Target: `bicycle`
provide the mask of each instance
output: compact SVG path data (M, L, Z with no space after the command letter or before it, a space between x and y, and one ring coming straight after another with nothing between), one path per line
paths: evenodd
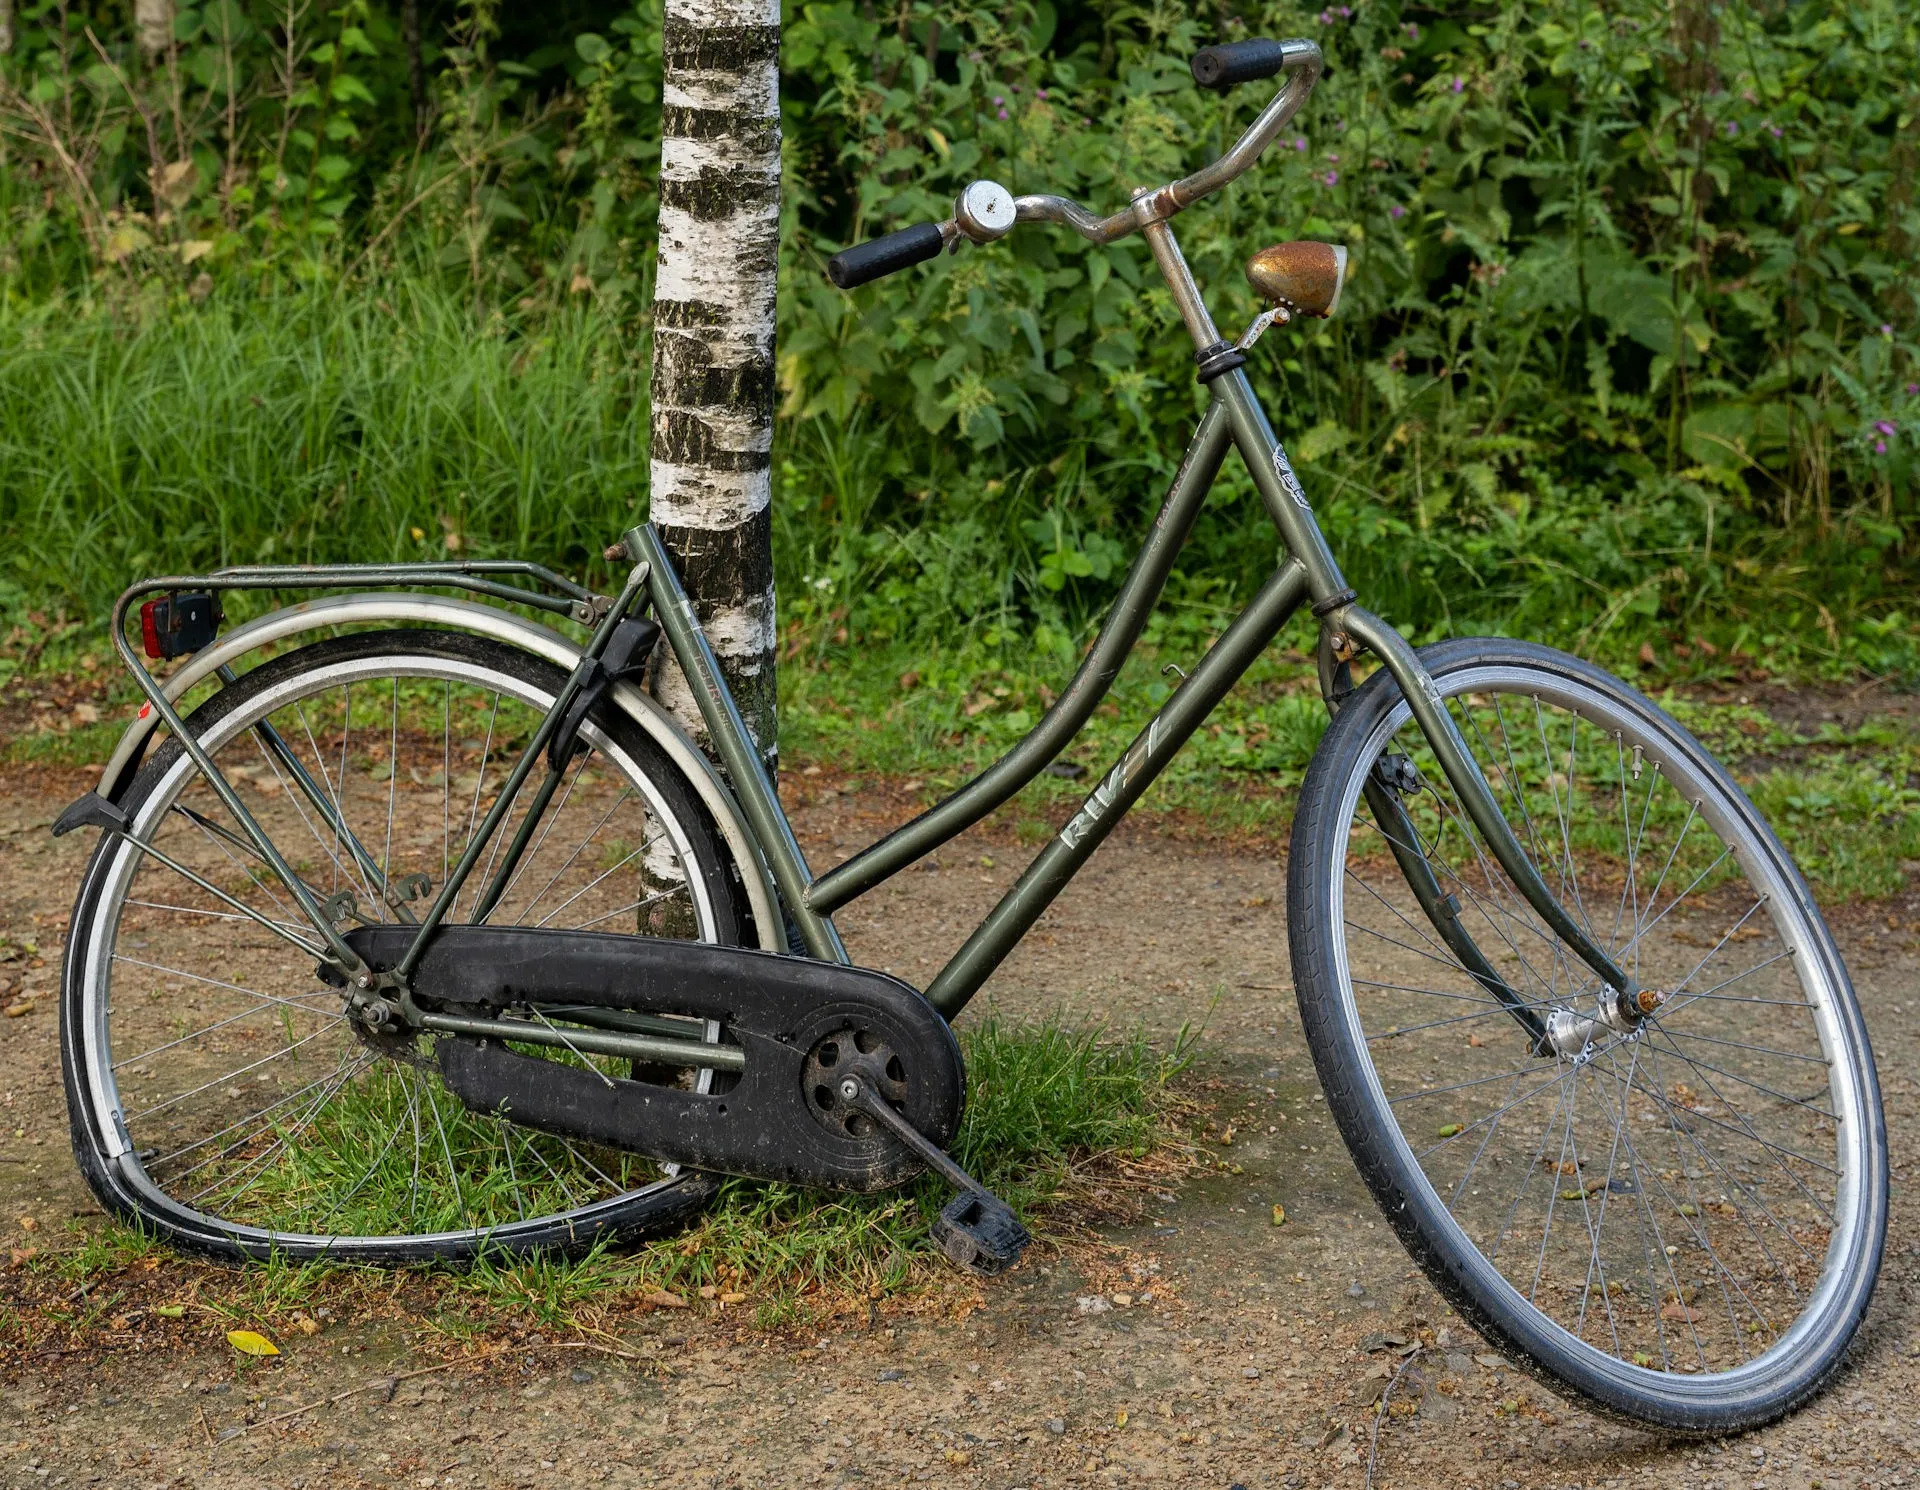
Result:
M78 1164L107 1210L203 1254L403 1262L624 1241L686 1223L728 1174L873 1190L934 1167L959 1189L935 1230L949 1256L989 1273L1019 1256L1021 1224L947 1157L966 1083L949 1023L1291 616L1309 610L1329 724L1300 791L1289 866L1290 953L1302 1021L1330 1108L1370 1190L1413 1257L1468 1322L1556 1390L1611 1415L1678 1432L1723 1433L1786 1413L1835 1372L1869 1302L1884 1243L1889 1188L1884 1119L1864 1023L1835 944L1788 854L1721 765L1675 720L1622 681L1569 655L1524 642L1465 638L1414 650L1348 587L1243 367L1270 323L1335 312L1346 256L1330 244L1279 244L1247 268L1270 307L1236 343L1218 334L1169 219L1247 170L1304 102L1322 66L1312 42L1251 40L1197 54L1194 79L1214 88L1285 74L1273 100L1221 159L1102 218L1066 198L969 185L951 217L844 251L828 267L843 289L1040 221L1103 243L1144 233L1192 341L1210 402L1117 598L1076 675L1025 739L954 794L825 874L811 872L658 535L642 523L608 552L631 568L614 597L520 561L230 570L141 581L113 609L112 642L147 699L101 777L54 827L101 829L70 923L62 996L62 1055ZM1286 548L1278 568L925 991L850 963L830 916L1010 799L1075 738L1126 659L1230 446L1239 452ZM720 763L716 768L638 683L661 648L681 665ZM304 588L346 592L275 611L222 635L223 593ZM545 610L591 628L585 646L492 601ZM144 652L179 664L164 680L138 659L128 632L137 601Z

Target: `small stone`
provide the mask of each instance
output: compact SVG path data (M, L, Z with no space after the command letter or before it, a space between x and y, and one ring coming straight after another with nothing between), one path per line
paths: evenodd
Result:
M1258 1380L1261 1374L1259 1368L1251 1366L1243 1368L1242 1377L1248 1380Z
M1063 1419L1057 1417L1046 1420L1046 1428L1049 1433L1058 1436L1063 1435L1066 1430L1066 1425Z
M877 1381L882 1384L899 1382L905 1379L906 1373L902 1370L895 1368L887 1368L878 1373Z
M656 1308L683 1309L688 1306L685 1297L665 1289L657 1289L643 1296L642 1302Z
M584 1367L576 1367L570 1373L570 1379L574 1384L584 1385L592 1383L596 1379L593 1371Z
M1348 1297L1358 1299L1366 1297L1368 1293L1358 1280L1351 1282L1346 1292Z
M1133 1302L1133 1295L1126 1292L1116 1292L1111 1297L1114 1305L1122 1308L1129 1307Z
M1106 1298L1097 1295L1078 1297L1076 1301L1077 1312L1082 1315L1098 1315L1109 1311L1112 1306Z
M1504 1370L1511 1369L1504 1357L1494 1353L1480 1353L1473 1357L1474 1361L1487 1370Z

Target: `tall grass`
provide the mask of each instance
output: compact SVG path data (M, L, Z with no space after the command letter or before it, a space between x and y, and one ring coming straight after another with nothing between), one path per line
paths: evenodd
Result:
M645 407L635 384L646 358L623 330L585 303L527 320L501 310L477 318L462 296L427 279L396 279L364 294L288 289L255 297L238 287L202 307L104 311L67 300L32 309L0 306L0 520L10 537L0 568L15 603L64 604L97 613L137 575L247 562L385 561L481 552L534 554L579 570L644 507L647 454Z

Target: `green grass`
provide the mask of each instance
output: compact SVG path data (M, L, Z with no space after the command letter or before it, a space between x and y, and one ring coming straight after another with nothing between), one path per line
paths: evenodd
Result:
M413 1269L396 1274L327 1263L272 1262L236 1271L178 1260L155 1238L117 1223L84 1228L72 1246L33 1258L22 1297L9 1301L11 1334L24 1340L49 1329L70 1335L93 1331L137 1310L158 1330L200 1331L211 1323L283 1329L326 1302L338 1317L403 1311L458 1339L508 1323L595 1329L636 1308L648 1293L670 1289L703 1310L702 1286L745 1292L742 1316L774 1329L919 1289L949 1276L928 1243L928 1227L949 1194L943 1183L926 1179L871 1197L729 1180L715 1205L688 1230L627 1251L600 1249L581 1259L486 1257L467 1269ZM1193 1153L1185 1135L1187 1106L1173 1085L1192 1055L1186 1032L1164 1048L1137 1031L1125 1034L1064 1019L1018 1024L989 1013L960 1032L970 1076L968 1105L952 1150L958 1160L1009 1200L1041 1237L1072 1235L1097 1183L1110 1207L1144 1187L1174 1184ZM404 1186L384 1189L392 1224L409 1224ZM156 1305L186 1301L182 1324L152 1313Z

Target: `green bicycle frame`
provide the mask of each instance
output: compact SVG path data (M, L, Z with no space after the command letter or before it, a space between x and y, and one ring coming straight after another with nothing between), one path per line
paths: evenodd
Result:
M509 562L230 570L209 577L148 580L124 593L114 612L114 643L150 702L318 933L330 958L362 991L399 993L401 1014L422 1028L446 1023L413 1008L405 983L528 779L559 721L589 682L618 625L649 607L690 684L708 734L799 937L813 958L851 962L830 917L834 911L965 831L1034 780L1077 735L1109 690L1136 642L1228 452L1237 449L1285 546L1286 558L927 988L927 999L948 1019L957 1015L1201 724L1303 604L1319 622L1322 690L1330 710L1339 708L1349 659L1364 648L1391 673L1468 816L1525 900L1603 983L1629 998L1638 987L1566 910L1532 864L1413 648L1348 589L1287 456L1243 370L1244 355L1219 337L1165 220L1143 228L1193 339L1211 399L1115 602L1072 680L1028 735L951 796L823 875L813 875L673 564L651 523L633 527L621 540L632 569L618 598L597 597L537 566ZM360 586L398 582L464 588L568 614L595 629L592 639L392 973L373 973L363 963L197 743L127 641L129 606L138 595L199 584L218 589ZM1475 946L1413 842L1409 823L1392 790L1368 794L1418 902L1472 976L1504 1002L1538 1043L1540 1023ZM552 763L479 905L490 905L513 870L559 779ZM710 1047L647 1037L693 1056ZM529 578L557 597L505 582Z
M628 557L645 567L653 611L689 681L713 747L726 769L800 937L811 956L848 961L830 914L972 826L1038 776L1085 725L1134 646L1230 446L1238 450L1290 555L1197 663L1055 838L1047 844L925 991L948 1019L958 1014L1166 765L1303 603L1321 620L1323 649L1369 649L1394 677L1469 816L1527 901L1601 980L1626 995L1638 988L1556 899L1504 818L1483 775L1412 648L1388 624L1355 604L1285 453L1238 362L1210 380L1212 398L1112 608L1072 680L1028 735L954 794L823 875L813 876L660 538L649 523L634 527L622 539ZM1165 222L1145 230L1200 350L1223 348ZM1409 877L1426 911L1456 939L1466 936L1430 878ZM1476 976L1498 979L1474 948Z

